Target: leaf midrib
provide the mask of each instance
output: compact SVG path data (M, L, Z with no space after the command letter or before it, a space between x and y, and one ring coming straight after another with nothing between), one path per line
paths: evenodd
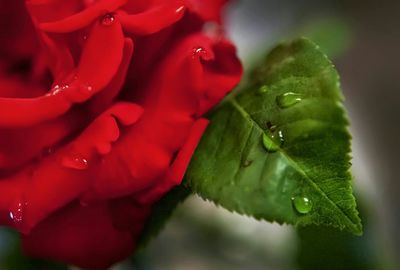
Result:
M277 145L278 149L282 154L289 162L291 166L303 176L312 187L322 194L323 197L338 210L344 216L346 220L350 222L352 228L353 228L354 232L358 232L359 230L358 226L353 221L346 212L345 212L317 185L301 166L296 163L290 156L289 154L285 152L282 148ZM233 107L235 109L240 113L242 117L250 121L259 129L265 134L265 131L258 122L254 119L252 117L238 102L233 96L228 101Z

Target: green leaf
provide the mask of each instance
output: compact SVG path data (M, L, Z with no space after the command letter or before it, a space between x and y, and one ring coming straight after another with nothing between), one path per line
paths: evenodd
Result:
M210 116L211 123L197 149L186 174L186 185L204 198L233 211L266 220L299 225L317 224L334 226L360 235L362 230L351 187L350 160L350 136L347 129L348 121L342 103L343 98L340 91L339 77L333 65L314 43L305 39L300 39L293 42L280 45L269 54L264 64L256 71L257 80L235 97L229 99Z

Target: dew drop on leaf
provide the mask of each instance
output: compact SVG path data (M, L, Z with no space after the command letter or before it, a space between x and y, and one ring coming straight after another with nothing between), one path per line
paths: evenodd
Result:
M268 135L264 133L263 136L262 141L263 139L263 144L265 148L268 152L276 152L279 148L279 147L272 138Z
M283 109L291 107L295 105L301 101L302 99L301 95L296 93L290 92L288 92L281 95L277 96L276 101L279 107Z
M268 132L263 134L262 140L264 148L269 152L274 152L278 151L283 144L284 143L284 139L283 134L281 130L275 130L274 132L270 133Z
M312 209L312 202L308 197L302 196L297 196L293 198L292 199L294 208L297 209L295 210L301 214L305 214L309 213Z
M62 165L67 168L79 170L86 170L88 167L88 163L87 159L79 155L67 155L69 156L65 156L62 160Z

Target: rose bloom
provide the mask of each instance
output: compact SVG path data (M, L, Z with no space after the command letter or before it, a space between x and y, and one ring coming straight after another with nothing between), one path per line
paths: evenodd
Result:
M226 94L236 86L242 76L242 68L232 44L224 37L220 16L225 0L0 0L0 224L14 228L20 232L24 252L29 256L55 260L91 269L105 269L114 263L127 257L133 252L138 238L154 204L173 187L180 184L195 149L208 123L202 116L221 101Z

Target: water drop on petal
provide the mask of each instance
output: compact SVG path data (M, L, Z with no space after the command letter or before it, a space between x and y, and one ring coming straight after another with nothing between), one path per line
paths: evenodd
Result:
M278 96L276 99L276 101L279 107L283 109L291 107L295 105L301 101L302 99L301 95L296 93L290 92L288 92Z
M181 6L180 6L174 11L177 13L181 13L183 10L184 12L185 6L183 5Z
M114 14L110 13L106 14L101 18L101 24L104 26L110 26L114 23L115 19Z
M204 48L199 46L200 47L194 47L192 50L192 55L193 59L196 59L196 57L200 57L203 60L207 61L212 59L212 55Z
M23 219L23 204L20 202L15 209L11 210L9 214L10 218L12 219L14 223L21 223Z
M81 86L80 84L79 90L84 94L88 94L92 92L93 91L93 87L88 84L82 84Z
M9 213L9 217L13 223L16 229L20 231L20 232L24 232L23 226L24 218L25 206L26 208L27 204L24 200L20 199L17 199L13 207L11 208Z
M62 165L67 168L78 170L84 170L88 169L88 163L87 159L78 154L74 154L76 155L71 155L65 156L62 160Z
M205 49L202 47L196 47L192 49L193 57L195 57L197 55L205 55L206 53Z
M311 200L308 197L304 196L297 196L293 198L292 199L293 205L297 212L298 212L301 214L305 214L309 213L312 209L313 205Z

